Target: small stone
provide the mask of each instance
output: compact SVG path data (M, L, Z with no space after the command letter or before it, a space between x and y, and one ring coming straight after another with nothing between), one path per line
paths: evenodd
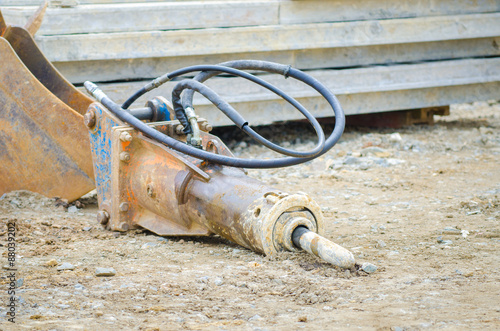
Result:
M98 267L100 268L96 268L96 270L95 275L98 277L102 277L113 276L117 273L116 272L113 268L106 268Z
M60 305L55 305L58 307L62 309L66 309L71 307L70 305L64 304L58 304Z
M76 213L78 210L79 209L75 206L72 206L68 207L67 211L70 213Z
M352 157L347 157L344 161L343 163L347 165L350 165L359 164L360 162L359 158L351 156Z
M376 243L376 247L378 248L382 248L386 247L386 243L385 242L381 240L377 240Z
M158 237L158 241L165 243L167 243L170 241L166 238L162 237Z
M89 231L93 228L90 226L86 226L88 227L84 227L83 230L84 231Z
M307 322L307 316L301 316L298 318L298 322Z
M23 286L24 280L24 278L19 278L21 279L17 279L16 284L16 288L21 288L19 287Z
M474 210L476 211L467 212L466 214L467 216L474 215L481 213L481 211L479 210Z
M67 208L69 204L68 200L66 199L61 199L57 198L55 202L55 207L59 207L60 206L64 208Z
M259 315L257 314L249 318L249 321L253 321L262 320L262 317Z
M220 286L224 284L224 282L222 278L220 277L216 277L214 281L214 283L216 286Z
M400 134L396 132L397 133L394 133L390 134L389 139L392 142L396 142L394 143L401 142L403 140Z
M44 264L49 267L53 267L58 265L58 262L54 259L52 259L48 261Z
M70 270L74 270L75 268L75 266L70 263L66 262L63 263L59 266L57 268L58 271Z
M75 290L84 290L85 288L84 286L78 283L74 285Z
M143 244L141 247L141 249L145 249L149 248L156 247L158 244L154 242L150 242Z
M375 272L378 268L373 264L366 262L362 264L360 269L367 273L371 273Z

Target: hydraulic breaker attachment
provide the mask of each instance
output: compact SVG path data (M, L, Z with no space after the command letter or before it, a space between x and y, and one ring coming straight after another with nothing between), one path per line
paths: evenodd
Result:
M92 103L85 116L90 135L99 205L98 221L108 229L116 231L144 228L162 236L202 236L217 234L251 250L273 256L281 251L296 251L302 249L342 268L353 268L356 263L351 252L321 236L324 231L324 220L319 206L304 193L288 194L247 176L245 170L233 165L245 164L251 167L274 167L305 162L326 151L336 143L338 130L343 130L343 114L331 93L322 87L320 83L299 71L286 66L265 62L246 61L242 66L246 69L268 69L274 72L280 70L286 75L306 82L323 94L332 103L338 119L334 131L326 141L323 132L317 132L319 140L316 151L298 152L281 148L260 136L248 127L248 123L217 95L195 79L180 81L172 93L172 107L166 99L158 97L150 101L145 109L125 109L139 96L178 74L185 74L195 67L180 69L156 79L135 94L120 107L110 99L94 83L86 82L85 87L101 103ZM263 144L284 154L302 156L270 160L237 159L219 138L209 133L210 125L203 119L197 117L191 105L182 106L179 95L187 86L194 89L208 98L247 133ZM224 71L246 77L244 72L221 66L198 66L193 70L202 71L201 75L215 71ZM304 114L316 128L318 122L304 109ZM283 93L275 89L290 103L300 105ZM248 79L262 82L249 74ZM171 120L154 122L160 118Z
M83 115L93 100L80 92L60 74L44 56L27 30L20 27L10 26L5 23L0 12L0 188L0 194L13 190L25 189L40 193L46 196L66 198L71 201L76 199L94 188L93 170L87 129L83 124Z
M93 103L87 112L93 118L90 133L99 204L98 221L108 229L116 231L143 228L163 236L206 236L214 233L249 249L268 255L274 255L281 251L296 251L301 248L324 259L333 264L343 268L352 268L355 260L349 251L317 235L324 233L324 220L319 206L304 193L289 194L268 186L247 176L242 169L209 163L178 152L147 137L117 118L99 103ZM220 155L234 156L220 139L206 132L208 126L205 119L198 119L198 124L201 129L202 148ZM178 120L150 123L149 126L182 142L186 142L186 137ZM300 244L293 244L294 230L300 238ZM296 229L303 230L298 235Z

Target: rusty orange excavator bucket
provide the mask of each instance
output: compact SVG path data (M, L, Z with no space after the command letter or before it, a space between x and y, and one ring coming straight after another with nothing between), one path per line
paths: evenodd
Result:
M0 11L0 196L6 192L23 189L37 192L49 197L59 197L73 201L95 188L88 130L83 122L83 115L93 100L83 94L64 78L46 58L37 46L29 32L25 28L6 25Z

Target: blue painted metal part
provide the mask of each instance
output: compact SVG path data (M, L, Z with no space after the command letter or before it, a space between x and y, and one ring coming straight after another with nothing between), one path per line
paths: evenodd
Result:
M171 107L168 101L164 97L158 96L159 97L155 97L150 101L154 103L156 107L157 117L156 121L165 121L174 120L175 118L175 113L169 109Z
M112 162L112 127L123 125L118 119L113 119L109 116L103 116L105 111L100 104L94 103L89 107L89 111L93 111L95 113L96 121L96 126L89 131L92 155L93 159L95 179L99 202L99 206L103 206L109 205L112 193L111 188Z

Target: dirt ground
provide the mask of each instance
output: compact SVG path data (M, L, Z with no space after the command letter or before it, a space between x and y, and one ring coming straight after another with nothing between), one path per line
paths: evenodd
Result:
M370 262L379 268L373 273L339 270L305 253L284 253L274 260L260 255L218 237L196 238L162 238L140 230L122 234L105 231L97 223L95 197L89 196L76 206L56 206L55 201L29 192L11 192L0 197L1 289L0 299L1 329L70 330L122 329L145 330L346 330L350 329L395 330L443 329L447 330L500 329L500 103L487 102L452 106L451 116L437 118L434 126L415 126L397 130L348 128L340 142L327 154L307 164L286 169L249 171L249 175L290 193L305 191L322 207L326 224L326 237L351 250L359 263ZM17 312L15 325L6 320L8 297L7 226L8 221L16 223L17 253ZM264 129L279 134L281 143L300 149L312 147L312 138L297 125L275 127ZM243 157L270 157L270 153L257 146L242 142L228 133L223 135L237 154ZM96 277L96 268L115 268L116 276ZM72 264L73 270L60 270L64 263Z

